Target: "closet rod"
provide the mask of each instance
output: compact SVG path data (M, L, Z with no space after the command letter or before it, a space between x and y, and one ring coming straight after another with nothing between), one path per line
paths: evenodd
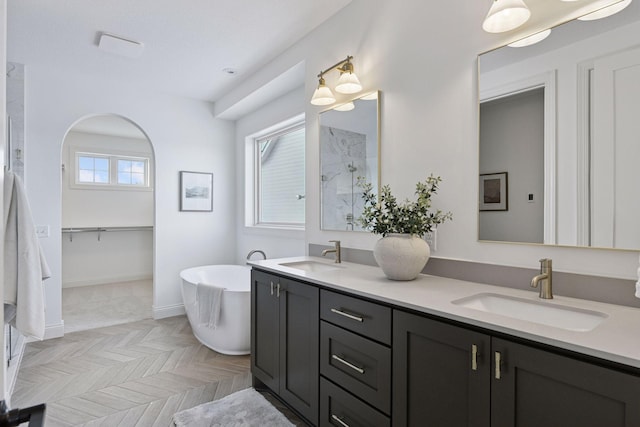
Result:
M94 232L98 232L98 241L100 241L100 236L102 232L129 231L148 231L153 230L153 226L134 226L130 227L94 227L62 228L62 234L69 234L69 238L71 243L73 240L73 234L77 233Z

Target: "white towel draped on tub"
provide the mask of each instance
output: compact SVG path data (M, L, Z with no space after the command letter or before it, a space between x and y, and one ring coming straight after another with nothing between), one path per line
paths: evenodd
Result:
M22 334L42 340L44 336L45 326L45 306L43 280L49 278L51 274L48 266L43 256L38 238L36 234L27 198L21 180L9 170L5 173L4 190L4 218L5 231L4 254L4 303L16 306L16 316L14 320L14 325Z
M210 284L198 283L196 287L196 300L198 321L199 325L208 327L213 329L217 328L220 319L221 303L224 288L218 287Z

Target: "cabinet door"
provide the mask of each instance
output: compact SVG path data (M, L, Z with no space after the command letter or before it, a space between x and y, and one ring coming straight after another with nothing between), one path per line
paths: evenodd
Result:
M392 418L394 426L488 426L490 422L490 338L486 335L436 321L423 317L395 310L393 314L393 403Z
M273 391L278 392L279 386L279 302L277 296L277 286L279 278L253 270L252 275L251 304L251 340L252 344L251 361L251 370L253 375Z
M286 279L280 279L281 288L279 300L280 306L280 396L295 409L315 425L318 423L319 383L319 289L313 286Z
M616 371L538 349L500 339L493 338L492 345L494 363L492 371L492 424L497 427L558 426L600 427L633 426L640 426L640 378L632 375Z

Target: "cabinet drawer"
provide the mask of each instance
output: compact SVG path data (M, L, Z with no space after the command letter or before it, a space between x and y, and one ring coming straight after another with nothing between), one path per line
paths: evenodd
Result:
M391 308L356 298L325 290L321 290L321 306L320 313L321 319L325 320L349 330L389 345L391 344Z
M324 378L320 378L320 427L331 426L346 427L391 427L390 419L340 388Z
M391 364L391 349L380 344L323 321L321 321L320 364L320 373L353 394L386 414L390 414Z

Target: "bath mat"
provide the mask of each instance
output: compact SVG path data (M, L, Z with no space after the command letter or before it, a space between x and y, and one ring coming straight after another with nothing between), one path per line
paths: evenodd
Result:
M221 399L203 404L174 414L173 421L177 427L242 427L263 426L286 427L295 427L291 422L259 393L253 387L233 393Z

